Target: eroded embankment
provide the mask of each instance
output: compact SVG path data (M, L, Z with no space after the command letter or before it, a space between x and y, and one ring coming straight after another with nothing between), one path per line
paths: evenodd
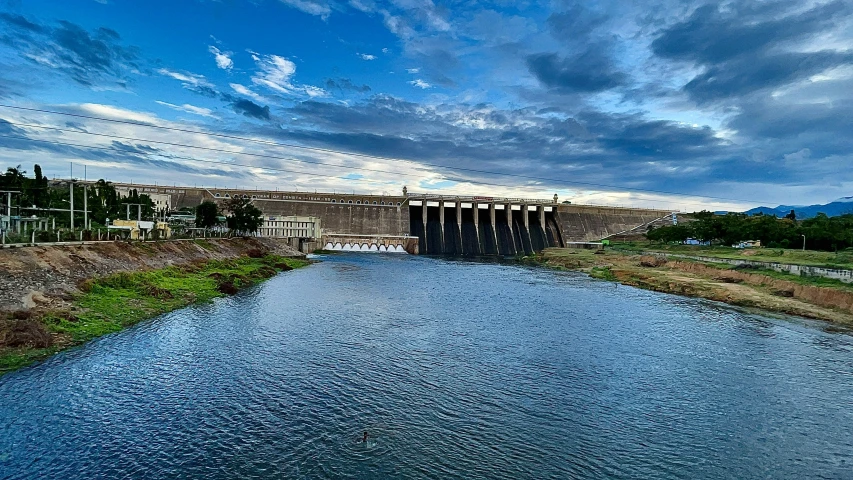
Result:
M306 265L303 255L273 240L253 239L218 239L214 240L146 243L116 243L74 246L36 247L0 251L0 286L4 299L9 299L0 314L0 374L14 369L73 345L79 344L101 335L117 331L144 319L198 302L229 294L287 270Z
M853 288L840 282L800 277L772 272L757 272L746 270L738 270L729 266L687 261L669 261L660 257L621 254L613 252L600 254L579 250L554 249L545 251L539 261L545 265L587 272L596 277L655 291L709 299L735 305L748 307L853 325Z

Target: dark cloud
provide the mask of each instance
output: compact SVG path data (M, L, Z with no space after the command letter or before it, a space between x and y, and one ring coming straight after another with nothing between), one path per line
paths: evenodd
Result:
M695 128L671 121L649 120L640 114L618 115L589 110L570 117L558 109L527 108L508 110L486 104L425 106L388 96L378 95L352 106L314 101L303 102L287 109L285 113L299 118L298 126L262 127L258 133L320 147L394 158L401 158L453 167L546 177L556 182L578 180L626 184L655 189L661 182L661 172L671 175L681 171L681 186L700 183L699 174L723 164L735 153L732 146L718 138L715 131L707 127ZM463 177L467 174L460 170L456 175Z
M820 51L808 53L788 53L764 56L745 56L724 63L711 66L703 73L695 77L684 86L684 90L693 98L699 101L706 101L736 97L759 90L788 84L800 79L806 78L834 67L845 64L853 64L853 53L841 53L833 51Z
M122 45L120 35L112 29L102 27L90 32L75 24L67 21L60 21L57 26L40 25L18 15L0 14L0 23L5 24L5 33L0 39L4 43L13 47L28 61L49 66L68 75L75 81L83 85L90 86L108 81L124 85L123 78L130 69L138 68L139 55L136 48Z
M349 91L353 91L361 93L369 92L372 89L367 85L356 85L348 78L342 78L334 79L328 78L325 83L327 90L337 90L342 92L346 90Z
M232 109L237 113L241 114L248 117L264 120L270 120L270 109L268 105L263 107L247 99L236 99L231 105Z
M849 2L835 1L802 11L788 12L801 4L793 2L743 2L731 5L726 9L718 5L705 5L698 8L685 20L662 29L651 45L654 55L664 59L686 61L705 67L705 71L695 77L683 87L695 101L704 102L736 98L756 91L785 85L837 66L853 63L853 54L831 50L805 51L795 47L830 28L853 11Z
M609 16L602 14L593 12L578 4L570 6L567 10L559 12L552 13L547 20L547 24L554 37L565 42L574 42L580 39L588 38L596 28L604 24L607 20Z
M838 15L850 11L843 1L835 1L800 13L787 15L780 18L767 18L767 9L750 9L752 2L747 2L738 9L736 4L732 10L722 12L719 5L705 5L696 9L688 19L664 29L652 43L652 51L660 57L692 61L705 64L713 64L725 61L741 55L765 51L780 42L801 39L835 23ZM777 3L770 5L778 9L787 4Z
M624 85L629 81L628 75L618 70L602 46L592 46L581 54L566 58L561 58L557 53L546 53L530 55L526 60L529 71L545 86L558 92L568 93L581 92L587 93L607 90Z

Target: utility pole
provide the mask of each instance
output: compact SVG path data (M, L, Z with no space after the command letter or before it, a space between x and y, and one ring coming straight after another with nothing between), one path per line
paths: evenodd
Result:
M73 178L69 181L70 193L70 227L73 232L74 229L74 192L73 188L74 186L73 182Z
M83 201L84 199L84 229L88 229L89 228L88 219L87 198L87 186L84 182L83 188L84 192Z
M806 236L802 234L800 235L804 238L803 239L802 251L805 251L806 240Z

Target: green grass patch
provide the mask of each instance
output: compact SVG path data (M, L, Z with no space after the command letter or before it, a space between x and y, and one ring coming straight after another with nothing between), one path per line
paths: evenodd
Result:
M308 266L309 261L283 257L276 255L267 255L259 258L242 257L228 260L216 260L143 272L123 272L108 276L87 280L81 284L81 292L74 301L72 312L52 312L39 319L48 330L63 339L62 345L46 348L16 348L0 347L0 375L24 366L53 354L61 349L80 344L97 337L122 330L143 320L199 302L204 302L252 285L271 277L282 271Z
M589 275L593 278L609 281L617 281L616 277L611 270L610 267L594 267L590 270Z
M196 239L192 241L195 243L195 244L208 251L215 251L216 249L214 245L208 241L203 239Z

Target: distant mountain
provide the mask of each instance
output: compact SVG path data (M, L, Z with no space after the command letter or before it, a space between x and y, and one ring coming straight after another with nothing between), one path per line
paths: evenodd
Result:
M751 209L744 213L751 215L761 213L769 215L774 215L778 217L783 217L788 214L791 210L794 210L798 219L810 218L815 216L819 213L823 213L829 216L836 216L851 213L853 213L853 196L840 198L828 204L818 205L800 206L780 205L774 208L764 206Z

